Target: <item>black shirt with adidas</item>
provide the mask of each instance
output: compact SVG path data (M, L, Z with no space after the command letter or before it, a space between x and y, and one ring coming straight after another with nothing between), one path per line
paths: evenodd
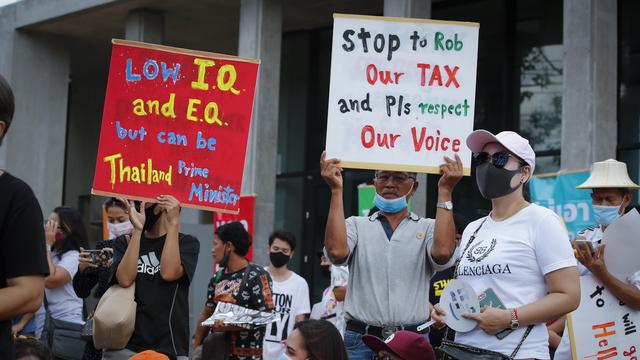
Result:
M137 304L135 327L134 332L126 348L132 351L139 352L146 350L154 350L164 354L174 359L178 356L188 356L190 343L189 338L189 309L188 300L189 286L194 274L197 264L199 249L199 241L191 235L180 234L179 239L180 257L184 272L183 277L175 281L164 281L160 274L160 261L166 236L151 239L141 236L138 264L138 273L135 283L135 300ZM112 272L112 283L116 283L115 272L127 248L127 240L124 235L115 239Z

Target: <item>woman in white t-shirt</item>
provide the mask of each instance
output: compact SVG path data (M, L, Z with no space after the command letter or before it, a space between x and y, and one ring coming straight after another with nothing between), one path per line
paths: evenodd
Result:
M492 211L488 216L473 222L464 230L460 246L463 250L456 273L458 279L464 280L479 294L491 289L504 305L504 309L489 307L482 309L481 313L463 315L477 322L477 326L468 333L456 332L456 343L481 349L489 350L520 359L528 358L549 359L548 336L545 323L572 311L578 307L580 295L579 281L575 258L562 220L552 211L526 201L523 194L523 187L531 177L535 166L535 154L528 141L516 133L507 131L494 135L484 130L476 130L467 139L467 145L474 154L474 161L477 183L482 196L492 201ZM434 319L444 321L445 311L437 305L432 314Z
M47 244L47 255L50 275L45 278L45 295L49 312L54 319L62 320L73 323L83 324L83 301L76 294L73 287L72 280L78 269L80 247L87 247L87 232L81 215L76 209L69 207L58 207L50 214L45 227L45 236ZM43 304L37 315L37 335L41 335L44 324L45 309Z

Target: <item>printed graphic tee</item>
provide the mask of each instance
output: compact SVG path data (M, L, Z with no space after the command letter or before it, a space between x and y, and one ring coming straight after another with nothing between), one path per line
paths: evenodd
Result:
M494 221L490 216L472 222L464 231L460 248L465 248L475 230L485 221L469 248L463 252L458 269L458 278L467 281L478 295L491 287L507 308L521 307L534 302L546 295L547 289L544 276L549 273L562 268L576 266L576 261L568 238L568 234L560 218L552 211L537 205L531 204L506 220ZM527 326L523 326L501 340L486 333L478 327L467 333L456 333L456 342L511 355L524 335ZM549 359L547 326L543 323L535 326L524 342L516 358L528 358Z
M273 299L275 307L275 312L278 313L279 319L277 322L267 325L264 342L263 359L268 360L278 360L286 348L282 345L282 341L287 339L293 330L296 316L310 313L309 289L306 280L297 274L292 272L290 277L283 282L273 281Z
M225 302L251 309L267 312L271 312L274 307L272 293L272 281L270 276L264 268L251 264L246 282L242 289L240 288L246 267L233 273L223 273L218 280L215 276L209 282L206 306L214 310L218 302ZM227 331L227 337L229 353L229 360L255 360L262 359L263 350L262 348L265 331L264 326L257 329L242 331Z
M154 350L164 354L174 359L178 356L188 356L190 343L189 338L189 309L188 298L189 286L194 274L197 264L199 249L199 242L194 236L179 234L179 240L180 258L184 271L183 277L175 281L166 281L162 279L160 272L160 263L166 236L154 239L145 238L144 234L141 238L137 270L138 274L135 281L135 300L137 304L135 327L134 332L126 348L136 352L141 352L145 350ZM121 236L115 239L113 263L111 270L113 283L118 282L115 278L115 273L127 248L127 240L125 236Z

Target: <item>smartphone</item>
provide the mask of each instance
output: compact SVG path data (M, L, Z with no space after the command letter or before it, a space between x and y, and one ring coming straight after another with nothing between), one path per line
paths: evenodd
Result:
M588 240L575 240L575 244L577 248L578 246L582 247L586 246L589 248L592 255L595 254L596 250L596 245L592 242Z
M506 309L503 303L492 288L489 288L482 293L478 296L481 308L486 307L492 307L500 309ZM503 339L515 330L508 328L499 332L495 335L499 340Z
M106 267L108 262L112 257L112 253L109 251L103 249L99 250L84 250L89 253L91 261L92 262L98 266L102 267Z

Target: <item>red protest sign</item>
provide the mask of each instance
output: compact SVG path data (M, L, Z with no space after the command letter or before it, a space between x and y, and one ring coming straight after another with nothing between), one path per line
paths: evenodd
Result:
M154 201L159 194L174 195L184 206L220 212L238 213L240 203L240 191L258 67L258 60L121 40L114 40L92 193L107 196L120 195L135 199Z
M237 214L222 213L216 212L214 215L214 222L213 220L214 232L220 226L230 222L238 221L243 225L249 234L249 235L253 240L254 232L254 221L255 195L242 195L240 199L240 212ZM253 244L249 249L249 251L245 257L251 262L253 259Z

